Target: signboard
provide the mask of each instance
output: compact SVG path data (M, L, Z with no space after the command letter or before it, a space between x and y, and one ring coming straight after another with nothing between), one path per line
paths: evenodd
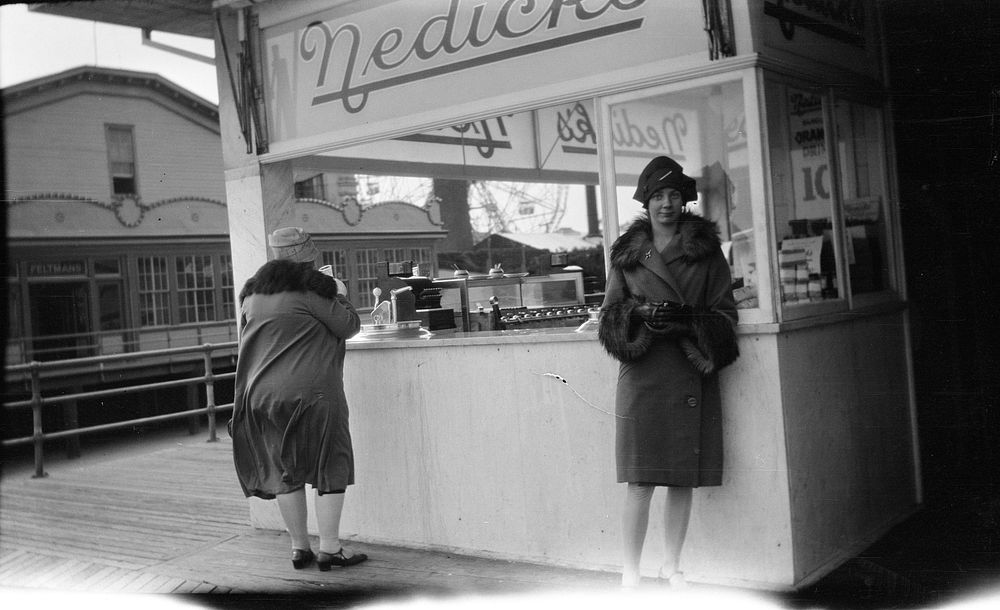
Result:
M320 12L281 21L283 8L295 15L294 3L271 2L261 5L263 79L271 149L287 152L336 143L340 133L375 135L386 126L419 117L461 116L535 99L554 91L579 90L582 96L596 86L625 81L636 67L687 54L704 54L705 40L701 3L688 3L665 10L661 3L648 0L539 0L531 3L508 0L400 0L337 5ZM650 44L650 40L671 41L667 44Z
M830 216L831 204L831 180L823 114L822 97L816 93L788 88L789 152L792 170L794 193L794 218L825 218Z
M67 261L41 262L29 262L27 265L27 275L30 277L45 277L79 275L85 275L86 271L85 261L80 260L71 260Z
M764 25L764 44L769 47L857 72L861 71L874 79L880 77L879 64L874 60L877 54L874 31L875 12L872 0L764 0L762 9Z

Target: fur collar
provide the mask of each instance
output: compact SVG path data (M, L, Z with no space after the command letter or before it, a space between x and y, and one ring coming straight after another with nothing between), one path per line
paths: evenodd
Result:
M679 233L684 258L688 263L701 260L713 254L721 246L717 225L712 221L689 212L682 212L679 222ZM628 228L613 244L610 254L612 265L626 270L635 268L648 250L652 237L651 222L646 216L636 218Z

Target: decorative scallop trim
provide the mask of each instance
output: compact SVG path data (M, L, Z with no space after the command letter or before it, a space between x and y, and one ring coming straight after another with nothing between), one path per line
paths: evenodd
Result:
M102 209L113 212L118 222L127 228L134 228L140 225L147 212L156 208L175 203L184 202L198 202L209 203L225 207L225 202L217 199L195 196L186 197L182 196L165 199L149 204L143 204L140 197L120 195L114 197L111 202L103 202L76 195L61 193L41 193L15 198L8 203L9 206L40 201L75 201L96 206Z

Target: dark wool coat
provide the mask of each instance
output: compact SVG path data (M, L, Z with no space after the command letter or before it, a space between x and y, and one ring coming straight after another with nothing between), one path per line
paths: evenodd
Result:
M692 487L721 485L723 468L721 404L717 372L738 357L735 329L737 314L731 287L731 272L720 247L717 226L712 222L685 211L681 216L678 234L661 254L654 249L649 219L639 217L611 247L611 270L608 278L598 334L604 349L621 362L616 395L616 458L618 481ZM693 313L679 317L662 329L653 329L632 313L637 304L667 300L689 305Z
M232 427L233 453L238 478L245 494L267 499L299 489L307 482L321 493L342 490L354 482L354 461L348 421L348 406L343 385L344 341L360 331L360 320L351 303L341 296L328 297L309 290L247 295L241 306L241 334L238 354Z

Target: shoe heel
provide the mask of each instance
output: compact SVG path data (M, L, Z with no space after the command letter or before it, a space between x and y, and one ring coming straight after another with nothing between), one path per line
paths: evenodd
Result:
M313 560L315 556L311 550L293 549L291 561L294 569L302 569L308 566Z
M332 556L321 552L317 558L317 566L319 571L326 572L331 570L332 564Z

